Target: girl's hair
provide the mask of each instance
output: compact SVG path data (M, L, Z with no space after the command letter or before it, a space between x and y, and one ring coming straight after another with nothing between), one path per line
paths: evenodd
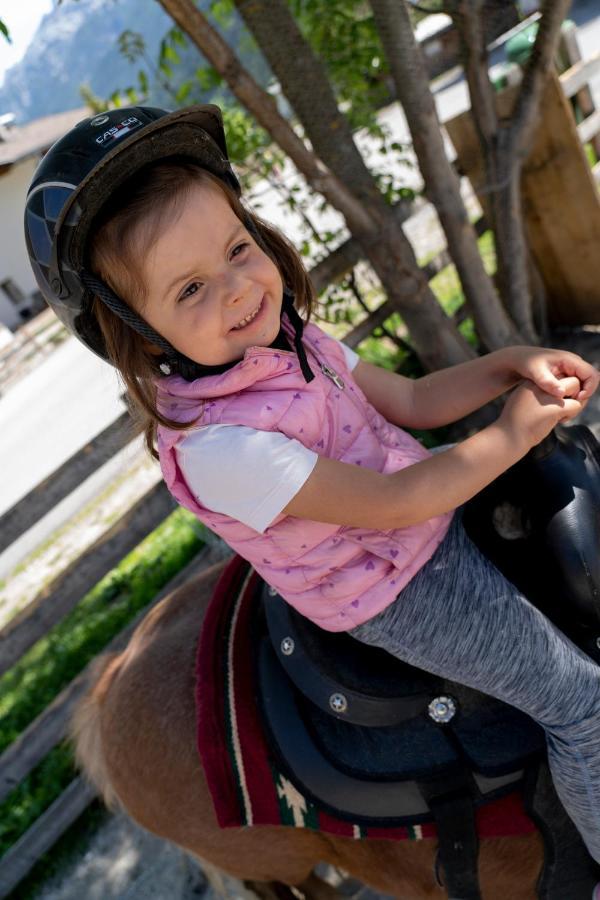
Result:
M110 209L98 218L89 249L90 269L109 285L114 292L142 314L147 290L142 277L142 263L163 229L179 212L191 189L198 185L209 186L220 191L237 217L251 229L251 233L261 248L277 266L285 286L293 292L297 309L306 313L303 318L308 321L315 299L314 290L298 252L280 232L244 207L231 187L192 161L174 158L147 165L126 182L111 199ZM96 297L91 307L104 339L108 355L125 383L130 410L137 425L144 433L147 448L152 456L158 456L155 446L158 424L180 429L193 427L194 422L186 426L162 417L157 408L155 379L161 376L158 358L147 343Z

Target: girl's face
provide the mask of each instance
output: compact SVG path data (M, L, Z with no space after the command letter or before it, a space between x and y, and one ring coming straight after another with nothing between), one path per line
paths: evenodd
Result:
M141 314L148 323L180 352L194 361L206 365L218 365L242 358L246 349L252 346L269 346L279 332L283 290L282 279L276 266L255 242L217 187L199 185L193 187L184 201L180 214L170 222L153 246L142 266L147 295Z

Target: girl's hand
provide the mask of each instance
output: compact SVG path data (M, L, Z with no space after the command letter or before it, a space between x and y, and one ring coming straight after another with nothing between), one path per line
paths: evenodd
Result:
M504 407L499 420L512 434L514 439L518 444L523 442L528 449L540 443L558 423L572 419L580 413L584 404L577 398L582 392L578 377L566 377L558 380L561 396L552 396L549 392L530 381L524 382L513 390Z
M572 377L577 378L581 386L573 398L584 406L597 388L600 381L600 373L589 363L576 354L568 351L531 347L515 346L508 349L510 364L516 374L533 382L538 388L555 397L570 396L565 392L563 380Z

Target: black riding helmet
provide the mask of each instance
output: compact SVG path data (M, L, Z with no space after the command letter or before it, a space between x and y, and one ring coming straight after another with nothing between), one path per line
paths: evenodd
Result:
M51 147L36 169L27 197L25 212L25 237L32 268L42 295L68 329L96 354L108 360L108 356L98 324L91 311L93 298L98 297L117 315L136 331L163 350L163 369L178 372L188 379L230 368L235 362L216 367L201 366L179 353L106 285L87 269L87 245L94 223L121 185L148 163L172 157L194 161L229 185L239 197L240 186L229 161L220 109L213 105L191 106L171 113L158 108L138 107L116 109L83 120ZM286 290L283 307L293 324L296 336L295 344L306 379L312 379L301 342L302 322L293 305L293 298ZM254 237L261 241L251 222L245 222Z

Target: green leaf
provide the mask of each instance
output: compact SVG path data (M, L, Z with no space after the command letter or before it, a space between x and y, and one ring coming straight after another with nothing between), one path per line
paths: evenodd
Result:
M2 33L8 43L12 43L12 39L11 38L8 30L4 22L0 19L0 33Z
M212 16L219 25L224 29L231 25L233 18L235 6L232 0L212 0L209 7L209 10Z
M218 72L211 65L197 68L195 76L202 90L208 92L213 90L222 83L222 78Z
M168 36L171 42L180 46L183 47L187 46L187 41L185 36L181 30L177 27L173 27L170 31Z
M117 41L120 53L129 61L133 63L143 55L146 49L146 44L144 38L140 33L129 30L126 30L119 35Z
M181 60L180 56L177 52L170 44L165 44L163 60L164 62L165 60L178 64L182 61Z
M192 85L191 81L188 81L181 84L177 90L176 95L176 101L183 105L190 93Z

